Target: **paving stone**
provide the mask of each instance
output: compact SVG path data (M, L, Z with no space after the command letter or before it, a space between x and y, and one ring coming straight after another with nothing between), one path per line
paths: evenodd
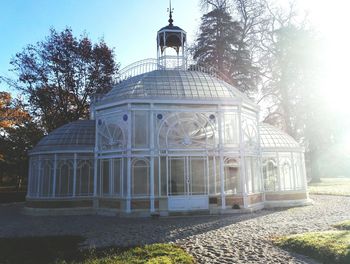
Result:
M350 197L330 196L310 196L316 203L312 206L300 207L289 209L273 209L263 210L250 214L234 215L170 217L166 218L119 218L107 216L29 216L20 214L24 205L0 206L0 237L29 236L57 235L72 234L81 235L87 238L83 245L89 247L100 247L114 245L122 247L161 242L174 242L196 257L199 263L316 263L311 260L286 251L272 245L268 239L281 235L327 230L333 224L350 218Z

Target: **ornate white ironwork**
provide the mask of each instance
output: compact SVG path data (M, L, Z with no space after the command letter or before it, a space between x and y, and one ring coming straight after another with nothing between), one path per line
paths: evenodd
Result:
M218 78L227 82L230 79L222 73L221 73L214 67L205 67L197 65L196 61L188 59L183 59L182 57L178 56L165 55L160 57L157 59L153 58L149 58L138 61L131 64L123 68L119 71L119 75L117 79L117 83L118 83L132 77L142 74L157 70L180 70L197 71L201 72L206 73L214 77Z

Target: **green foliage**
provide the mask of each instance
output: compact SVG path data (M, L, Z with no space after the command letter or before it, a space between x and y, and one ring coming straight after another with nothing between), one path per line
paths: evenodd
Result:
M298 253L303 254L326 263L343 264L350 263L350 231L327 231L323 232L315 232L293 235L279 238L274 241L275 244L281 247L292 250Z
M24 104L19 99L14 100L9 93L2 92L4 93L0 93L0 168L0 186L12 186L19 185L19 183L25 184L24 180L27 178L28 170L28 162L27 151L33 147L43 135L43 131L38 127L30 116Z
M350 178L323 178L322 177L321 182L311 183L308 185L309 191L312 194L341 195L350 196Z
M127 249L114 247L97 249L79 249L79 244L83 242L84 238L77 236L62 236L58 237L35 237L13 238L0 238L0 263L57 263L64 264L71 263L100 264L105 263L124 264L128 263L141 264L176 264L174 263L190 264L195 263L194 258L177 246L170 244L155 244L132 248Z
M113 50L108 47L104 41L93 44L87 36L75 37L71 29L67 28L61 32L51 29L50 34L45 40L32 45L25 47L22 52L17 53L11 61L13 68L12 70L18 75L18 85L28 98L32 108L32 114L39 118L43 127L49 132L58 127L64 124L78 119L87 118L89 113L89 103L90 97L97 93L104 93L110 90L113 84L115 76L119 66L115 63Z
M193 258L181 249L176 246L169 244L153 244L151 245L147 245L143 247L138 247L129 249L125 251L118 255L112 255L106 256L102 258L97 258L89 260L85 263L110 263L113 259L113 263L126 263L159 264L178 263L187 264L195 263Z
M197 64L206 68L213 68L218 72L218 76L227 82L232 84L242 91L251 91L256 89L257 69L252 66L251 55L249 50L243 40L243 29L241 23L233 20L225 5L214 5L215 8L206 14L203 15L201 19L200 33L193 47L192 48L193 58L197 60Z

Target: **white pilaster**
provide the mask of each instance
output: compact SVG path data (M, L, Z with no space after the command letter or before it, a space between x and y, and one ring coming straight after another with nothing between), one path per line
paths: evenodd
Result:
M131 104L128 104L128 110L127 131L128 135L127 144L127 193L126 208L126 212L129 213L131 212L131 172L132 168L131 159L132 136L132 127L131 120L132 122L131 109Z
M241 105L239 105L238 110L238 116L239 134L239 138L240 158L240 170L241 184L243 199L243 204L244 208L248 208L248 204L247 183L246 175L245 156L245 152L244 147L245 149L244 142L242 124L242 110Z
M53 183L52 196L55 197L56 191L56 187L57 171L57 154L54 154L53 172Z
M154 125L154 121L153 104L150 105L151 108L149 112L150 121L149 124L149 130L150 152L150 199L150 211L153 213L155 211L155 207L154 190L154 176L155 178L154 171Z
M73 190L72 194L73 192L73 197L77 196L76 195L76 183L77 167L77 153L74 153L73 169Z
M226 208L225 191L225 184L224 179L225 181L224 172L224 163L223 144L223 131L222 112L218 112L218 120L219 140L219 149L220 171L220 182L221 202L221 208L224 209ZM221 109L221 105L219 105L219 109Z
M37 187L37 191L36 196L39 197L40 197L41 185L42 181L41 177L42 179L42 167L41 169L42 165L41 157L39 154L38 167L38 176Z

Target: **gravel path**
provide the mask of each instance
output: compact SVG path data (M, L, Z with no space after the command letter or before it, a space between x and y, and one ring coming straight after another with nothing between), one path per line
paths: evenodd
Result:
M331 224L350 218L350 197L328 196L310 196L316 203L312 206L301 207L286 209L262 210L251 214L235 215L172 217L155 219L147 218L121 218L102 216L27 216L20 213L23 205L0 206L0 237L39 235L51 235L74 234L81 235L87 238L86 245L99 247L112 245L125 246L162 242L174 242L180 245L190 253L195 256L199 263L314 263L312 261L290 253L274 246L269 242L269 238L283 234L291 234L312 231L316 231L329 229Z

